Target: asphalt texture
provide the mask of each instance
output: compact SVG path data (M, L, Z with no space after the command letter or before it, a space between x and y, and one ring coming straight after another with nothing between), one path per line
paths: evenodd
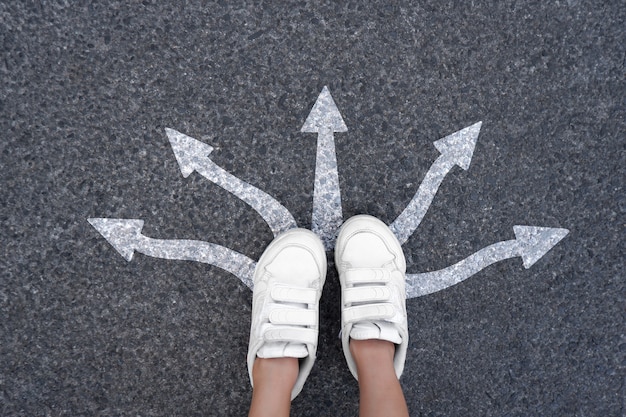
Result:
M344 219L365 212L390 223L408 204L438 153L432 142L481 120L483 124L469 170L454 169L447 175L420 227L404 245L409 273L442 269L495 242L514 238L514 224L566 228L571 233L528 270L518 257L498 262L459 284L407 302L410 342L402 383L412 416L626 416L625 150L626 8L622 1L350 1L146 2L12 1L0 3L0 381L1 416L245 416L252 393L245 364L253 293L235 277L219 268L196 262L158 259L137 253L128 263L86 220L94 217L144 219L143 235L161 239L193 239L216 243L257 259L274 236L262 218L246 204L196 173L183 178L164 129L171 128L214 146L211 159L230 173L272 195L290 211L300 226L311 227L316 137L299 131L323 87L327 85L349 130L335 135ZM347 369L340 344L339 283L329 252L329 272L322 299L318 360L301 394L292 404L293 416L346 416L358 414L358 385Z

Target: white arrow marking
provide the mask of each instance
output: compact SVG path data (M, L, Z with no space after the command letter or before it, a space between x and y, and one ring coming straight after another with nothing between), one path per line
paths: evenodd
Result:
M343 218L334 137L334 132L344 132L348 130L327 87L324 87L300 131L318 134L312 218L312 231L319 235L328 251L334 247L337 231L343 222Z
M479 122L434 142L434 145L441 154L431 166L413 198L405 209L389 227L403 245L417 228L421 222L430 206L437 191L443 180L456 164L464 170L468 170L482 123Z
M152 257L175 260L187 260L204 263L216 266L229 272L236 276L247 286L252 289L253 285L253 276L256 263L248 257L240 253L219 245L201 241L189 240L165 240L149 238L141 234L144 222L143 220L129 219L89 218L89 222L127 261L131 261L135 251Z
M522 257L524 267L528 269L569 233L568 229L527 226L514 226L515 239L496 243L482 249L463 260L442 270L424 273L406 275L406 294L408 299L422 296L442 290L460 282L479 272L493 263L518 256Z
M288 210L275 199L263 191L239 179L226 171L213 162L209 157L213 147L172 129L166 128L166 132L183 176L186 178L195 171L199 172L205 178L235 195L256 210L267 223L275 236L284 231L297 227L296 221Z

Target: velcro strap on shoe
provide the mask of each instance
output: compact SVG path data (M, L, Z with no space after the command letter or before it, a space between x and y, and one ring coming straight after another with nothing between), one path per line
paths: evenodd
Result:
M317 343L318 335L318 330L307 328L294 328L288 327L286 328L271 328L266 331L263 336L264 340L268 342L276 342L280 341L285 342L303 343L305 344L314 345Z
M284 308L276 308L271 310L268 316L270 323L280 325L315 326L317 319L317 312L314 310L309 310L298 308L292 308L286 307Z
M357 287L345 288L343 291L343 302L346 304L379 301L386 301L390 299L391 293L390 289L385 286L370 286L366 287Z
M317 300L317 290L312 288L295 288L286 286L276 285L270 290L270 295L273 300L281 302L285 302L307 304L315 304Z
M343 310L343 318L346 323L354 323L362 321L383 320L388 320L393 318L395 314L395 310L393 305L389 303L381 303L377 304L372 304L352 307L348 307Z
M375 268L365 268L361 269L348 269L345 273L345 281L347 285L355 285L367 283L388 283L391 279L391 272L389 269Z

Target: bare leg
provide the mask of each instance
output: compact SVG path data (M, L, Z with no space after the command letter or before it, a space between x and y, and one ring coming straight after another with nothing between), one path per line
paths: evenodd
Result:
M289 417L291 401L291 393L298 375L299 369L298 359L288 357L268 359L259 358L257 357L254 362L252 374L254 383L252 400L249 413L249 417Z
M356 363L360 393L360 400L359 413L360 417L375 417L379 416L396 417L408 417L408 410L402 390L394 369L393 362L395 347L393 343L383 340L374 339L362 340L350 339L350 351Z

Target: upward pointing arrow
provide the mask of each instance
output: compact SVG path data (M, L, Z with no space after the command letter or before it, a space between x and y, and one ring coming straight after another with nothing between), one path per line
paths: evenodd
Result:
M203 176L236 196L256 210L267 223L275 236L284 231L297 227L296 221L288 210L275 199L263 191L239 179L226 171L213 162L209 157L213 147L172 129L166 128L166 132L183 176L186 178L196 170Z
M333 249L337 232L343 219L336 154L334 139L334 132L344 132L348 130L338 109L326 85L319 96L300 131L318 134L312 217L312 231L319 235L327 250Z
M406 290L407 298L413 298L433 293L442 290L458 283L472 276L493 263L518 256L522 258L524 267L528 269L565 237L570 232L566 229L529 226L513 226L516 239L498 242L484 248L455 264L441 270L430 272L406 275Z
M324 86L316 101L303 126L301 132L317 133L326 130L333 132L346 132L348 130L338 109L330 93L328 88Z
M436 193L443 180L456 164L464 170L468 170L482 123L478 122L432 143L441 154L431 166L413 198L403 211L390 226L401 244L405 243L417 228L421 222L431 204Z
M214 265L231 273L239 278L249 288L253 288L253 276L256 263L248 257L238 252L222 246L208 242L191 240L171 240L155 239L144 236L141 232L144 224L144 220L132 219L88 218L89 223L128 261L132 261L135 250L139 252L152 257L175 260L187 260Z

